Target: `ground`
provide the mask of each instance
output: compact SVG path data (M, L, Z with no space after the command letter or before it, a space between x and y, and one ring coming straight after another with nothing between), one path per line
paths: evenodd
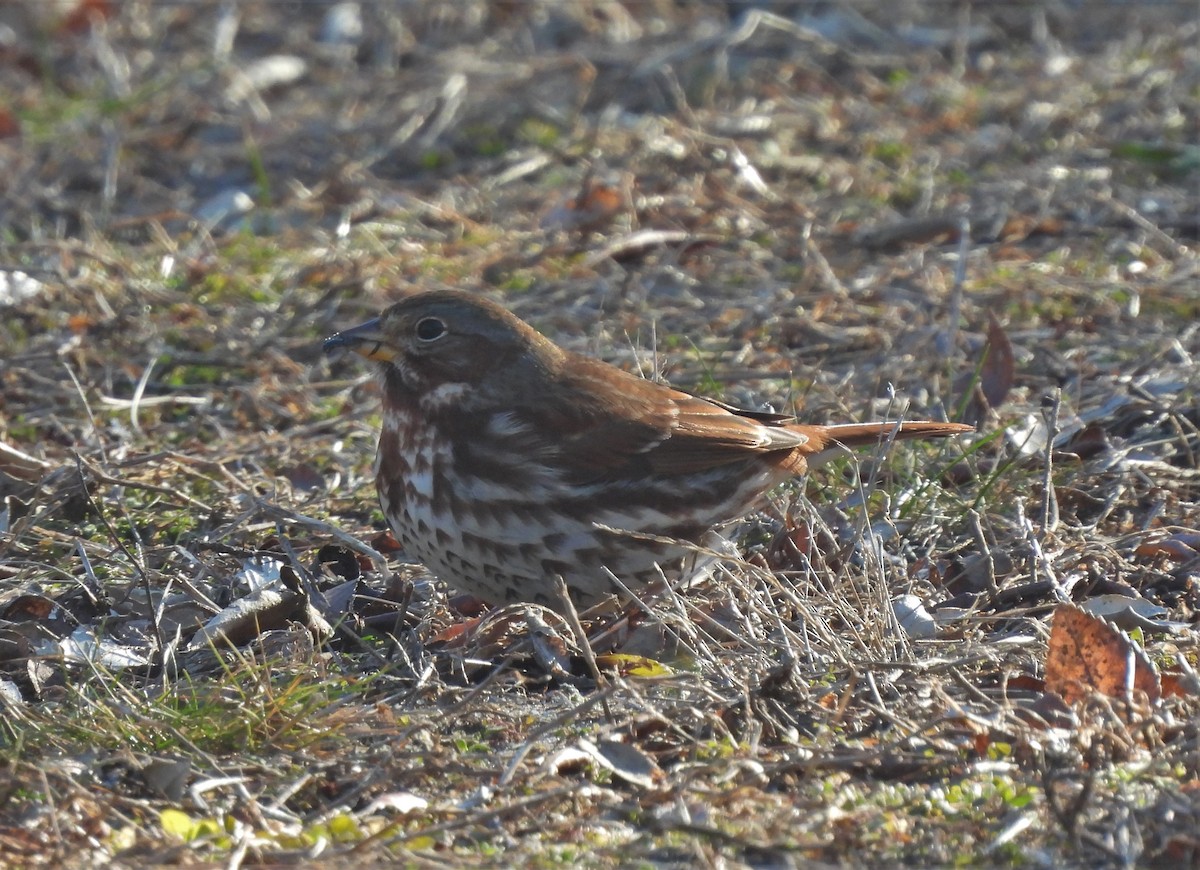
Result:
M0 859L8 865L257 862L788 866L805 863L1195 863L1200 852L1196 611L1200 606L1200 329L1200 28L1193 3L893 4L615 2L67 2L0 9L0 582ZM562 345L731 404L794 413L807 422L933 417L970 421L978 432L949 442L896 444L838 460L773 493L761 511L724 530L744 557L626 619L584 614L601 673L592 671L568 623L551 612L517 607L467 623L466 604L390 545L371 481L380 389L362 359L322 357L321 340L412 291L457 286L499 300Z

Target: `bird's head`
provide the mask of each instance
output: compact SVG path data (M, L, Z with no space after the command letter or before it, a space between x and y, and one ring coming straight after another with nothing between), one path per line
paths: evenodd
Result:
M415 294L388 308L377 318L327 338L322 346L326 354L346 348L380 364L389 393L428 396L440 388L443 395L457 394L460 399L486 381L494 381L501 372L506 380L535 377L552 367L562 353L555 345L496 303L462 291L445 290Z

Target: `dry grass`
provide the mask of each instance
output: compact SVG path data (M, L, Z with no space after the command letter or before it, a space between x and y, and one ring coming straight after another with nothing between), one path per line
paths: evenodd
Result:
M0 838L4 863L458 862L476 864L1195 862L1200 819L1194 693L1131 708L1107 698L1067 711L1040 689L1049 614L1059 600L1129 599L1123 625L1163 669L1195 665L1200 584L1198 193L1199 44L1193 6L1091 3L1084 7L903 5L889 21L857 17L848 5L765 4L804 23L722 4L364 3L358 42L322 41L329 3L124 3L101 23L75 28L16 6L1 44L0 137L0 445L29 455L0 457ZM762 513L729 530L746 555L604 643L627 656L600 686L553 636L533 653L510 634L528 626L521 613L464 645L444 640L454 621L442 590L414 567L379 569L382 523L369 477L379 395L361 365L320 359L320 339L413 290L443 285L488 292L563 344L739 404L772 403L814 422L945 413L978 421L978 437L838 462L775 494ZM901 628L893 605L910 594L938 619L929 635ZM244 606L224 641L196 634L212 615ZM266 84L266 58L302 60L300 77ZM252 605L258 577L277 598Z

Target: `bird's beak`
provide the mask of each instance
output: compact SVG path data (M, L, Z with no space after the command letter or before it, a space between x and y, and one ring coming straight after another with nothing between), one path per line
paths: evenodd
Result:
M384 362L392 361L397 355L395 349L387 344L378 319L374 319L359 326L338 333L326 339L323 343L323 351L328 354L341 349L349 349L368 359Z

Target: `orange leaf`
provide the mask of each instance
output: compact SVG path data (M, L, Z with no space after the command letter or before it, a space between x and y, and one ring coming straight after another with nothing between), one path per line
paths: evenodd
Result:
M962 421L978 425L983 422L989 409L997 408L1004 402L1015 380L1015 355L1010 341L1004 329L993 314L989 312L989 321L983 361L980 366L978 384L962 416Z
M460 622L452 624L434 634L432 642L445 644L449 647L457 647L463 645L468 634L476 629L481 621L480 616Z
M1136 555L1148 557L1163 555L1177 562L1188 562L1200 556L1200 535L1193 531L1181 531L1166 537L1140 543L1135 551Z
M1161 699L1161 683L1157 671L1142 649L1133 643L1128 636L1104 620L1089 614L1074 605L1063 604L1055 611L1045 664L1045 689L1058 693L1069 703L1075 703L1097 693L1112 697L1132 699L1133 690L1142 693L1151 703Z

